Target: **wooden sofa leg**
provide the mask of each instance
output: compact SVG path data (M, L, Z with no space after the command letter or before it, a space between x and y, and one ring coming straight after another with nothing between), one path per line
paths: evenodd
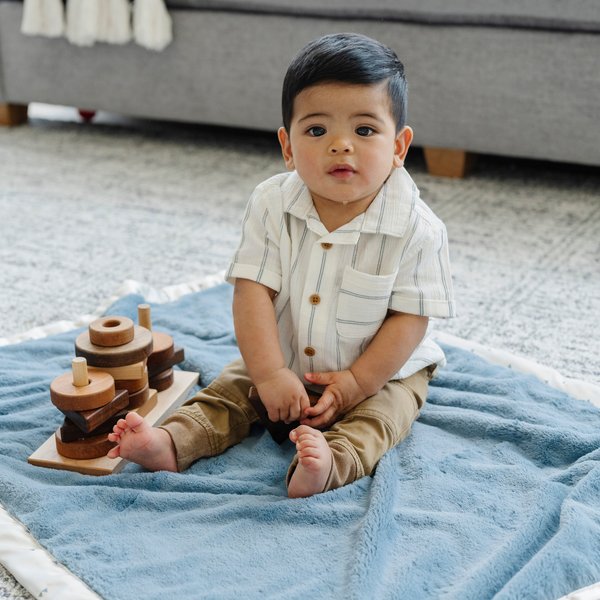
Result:
M27 121L27 113L28 105L14 104L0 104L0 126L12 126L19 125Z
M440 148L424 147L425 158L428 171L431 175L446 177L463 178L472 170L475 165L477 158L477 154L461 150Z

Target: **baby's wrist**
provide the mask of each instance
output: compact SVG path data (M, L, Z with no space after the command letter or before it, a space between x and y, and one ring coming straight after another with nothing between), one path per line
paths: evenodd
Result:
M256 369L249 372L251 379L255 386L260 386L265 383L272 380L281 374L286 368L284 365L280 366L275 365L271 367L264 367L264 366L260 369Z
M349 369L352 374L357 385L361 392L364 396L364 399L371 397L375 394L380 390L382 386L378 385L378 382L374 381L372 377L365 376L361 371L353 366Z

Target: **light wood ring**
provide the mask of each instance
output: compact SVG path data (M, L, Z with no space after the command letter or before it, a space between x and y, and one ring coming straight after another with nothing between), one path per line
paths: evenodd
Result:
M76 387L73 382L73 376L71 372L61 375L50 384L50 394L52 403L60 410L77 411L83 411L95 409L110 403L115 395L115 386L113 377L105 372L88 369L88 375L90 382L87 386Z
M92 344L105 347L121 346L130 342L134 339L134 324L132 320L126 317L114 317L108 316L93 321L89 326L89 337Z
M56 446L58 453L65 457L75 459L83 460L97 458L104 456L113 448L118 444L115 442L110 442L106 433L67 443L62 441L60 427L55 431Z

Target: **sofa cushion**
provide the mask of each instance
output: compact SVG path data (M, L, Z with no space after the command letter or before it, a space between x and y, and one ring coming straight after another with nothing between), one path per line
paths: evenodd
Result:
M596 0L570 0L566 2L558 2L551 0L489 0L485 2L470 0L369 0L367 7L364 0L166 0L167 7L172 8L225 11L338 19L387 20L435 25L454 25L500 27L600 33L600 3Z

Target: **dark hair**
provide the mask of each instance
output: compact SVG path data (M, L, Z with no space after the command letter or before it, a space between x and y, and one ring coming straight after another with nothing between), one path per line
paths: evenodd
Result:
M295 97L303 90L319 83L334 82L342 82L352 84L374 84L387 80L392 113L396 123L396 132L400 131L406 122L407 88L403 65L393 50L377 41L363 35L351 33L330 34L315 40L302 49L293 60L288 69L283 83L282 100L283 125L289 133L292 118Z

